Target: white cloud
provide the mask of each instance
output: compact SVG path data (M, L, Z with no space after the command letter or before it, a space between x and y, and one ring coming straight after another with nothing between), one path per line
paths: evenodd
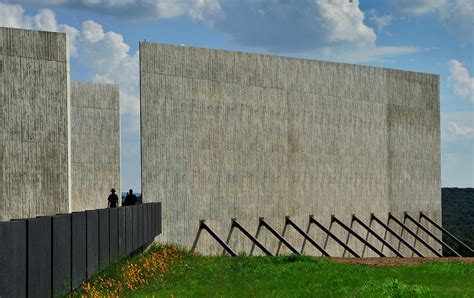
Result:
M409 14L418 15L433 13L438 13L440 21L446 26L446 28L462 42L468 42L466 43L474 42L474 0L454 0L450 1L444 0L395 0L395 7L401 12Z
M447 64L449 65L450 75L448 78L448 82L449 86L453 89L455 94L465 99L474 103L474 77L470 77L468 70L457 60L452 60Z
M441 112L441 138L443 142L448 143L457 143L463 140L474 139L474 111L464 111L462 112Z
M105 32L100 24L90 20L83 23L80 30L64 24L58 25L56 19L55 14L50 10L45 9L40 10L38 14L31 16L26 14L23 8L19 5L9 5L0 3L0 26L5 26L18 28L57 31L65 32L68 36L71 55L87 68L91 74L91 79L96 82L109 83L115 83L120 85L121 97L121 108L122 114L126 114L131 118L126 122L127 126L123 127L123 131L138 131L139 127L139 68L138 53L129 54L129 47L124 41L122 35L111 31Z
M336 0L329 1L317 0L281 1L272 0L268 1L262 0L243 0L241 1L221 1L219 10L208 16L205 20L212 23L215 29L228 34L238 43L245 46L260 47L272 52L287 53L292 53L309 51L324 47L345 46L358 47L375 46L376 35L373 29L364 24L364 13L360 10L358 1Z
M366 12L368 19L376 25L378 30L380 31L384 28L388 26L389 26L393 19L391 15L386 15L380 16L376 13L375 9L371 9Z
M447 2L447 0L394 0L395 8L401 12L406 13L412 14L419 15L435 12L439 9L443 7Z
M447 127L448 131L448 132L457 137L466 138L470 138L474 136L474 126L470 127L471 126L464 126L464 125L453 122L449 122Z
M58 27L55 16L54 12L48 9L44 9L40 10L38 14L34 16L29 16L24 14L24 9L19 5L12 5L0 3L0 26L7 27L29 29L33 29L49 31L58 31Z
M322 47L345 45L354 47L375 46L376 35L373 29L364 24L364 13L359 9L359 0L297 0L289 1L267 0L244 0L238 1L216 0L73 0L65 0L57 4L63 6L80 7L109 15L119 17L145 19L159 19L186 16L198 21L204 22L215 29L230 35L235 41L245 46L260 47L275 52L302 52ZM48 2L52 0L36 0L35 4ZM32 0L23 0L22 2L32 2Z
M406 55L415 54L422 51L425 51L426 49L410 46L402 47L398 47L382 46L380 47L374 47L348 51L335 55L334 59L345 62L356 63L374 63L372 62L383 63L392 62L392 59L399 56Z
M129 52L129 46L123 41L123 36L112 31L104 31L102 25L90 20L83 23L77 39L78 47L78 58L79 62L87 67L93 75L92 76L93 81L104 83L115 83L120 85L121 101L121 108L122 114L130 115L132 122L127 122L128 126L122 128L126 131L138 131L139 127L139 114L140 110L139 101L139 57L138 52L131 54Z
M441 131L442 171L442 186L474 187L474 111L460 111L456 112L441 112Z
M470 0L458 0L445 6L440 12L441 19L451 33L452 32L461 42L474 42L474 1Z

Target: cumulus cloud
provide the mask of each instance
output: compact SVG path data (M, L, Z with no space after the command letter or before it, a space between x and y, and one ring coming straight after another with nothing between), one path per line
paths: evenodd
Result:
M48 31L58 31L58 26L56 21L55 14L51 10L47 9L40 10L38 14L34 16L29 16L24 14L24 9L19 5L12 5L0 3L0 26L16 28L33 29L43 30Z
M474 77L470 77L468 69L463 66L459 61L455 60L451 60L448 64L450 72L448 79L448 84L453 90L456 95L474 103Z
M394 58L403 55L407 55L414 54L427 50L422 48L412 46L398 47L382 46L380 47L365 48L356 50L344 51L342 53L334 55L334 59L339 61L346 62L357 63L368 62L385 63L392 62Z
M246 46L261 47L274 52L301 52L329 46L348 45L357 46L375 46L376 35L373 30L364 24L364 13L360 10L358 1L336 0L329 1L315 0L295 0L291 1L263 0L243 0L241 1L221 1L219 11L210 16L214 28L228 34L238 43Z
M376 25L378 30L380 31L384 28L388 26L389 26L392 21L392 16L390 15L384 15L382 16L378 15L375 9L371 9L366 12L366 13L369 20Z
M460 41L465 42L474 42L474 1L470 0L458 0L445 6L440 12L440 16L442 21L446 26L450 32L456 36Z
M448 143L452 142L457 143L462 140L474 139L474 112L470 111L465 111L461 112L443 112L441 115L441 137L442 141Z
M102 25L90 20L84 22L78 35L77 41L79 48L77 58L81 64L85 65L93 75L92 78L94 82L109 83L115 83L120 85L121 97L121 109L123 114L127 114L131 116L133 120L128 127L124 127L125 130L139 130L139 124L139 57L138 52L133 53L129 53L129 45L125 43L122 35L112 31L104 31Z
M441 22L446 26L446 28L462 42L474 42L474 1L470 0L454 0L450 1L444 0L394 0L395 7L401 12L416 15L421 15L431 13L437 13Z
M75 41L79 31L75 28L64 24L58 25L56 19L55 13L48 9L42 9L35 16L26 15L22 6L18 5L12 5L0 3L0 26L7 27L48 31L57 32L63 32L67 34L69 43L69 48L71 56L76 56L76 50Z
M151 19L172 18L184 15L189 16L196 19L200 19L209 12L219 9L219 0L20 0L15 3L25 3L39 5L58 5L72 8L93 10L101 14L136 19Z
M449 133L457 137L467 138L472 137L474 136L474 127L466 126L453 122L449 122L448 125L447 129Z
M395 0L394 5L397 10L401 12L406 13L417 15L420 15L435 12L447 4L447 0Z
M364 13L359 9L359 0L292 0L288 1L272 0L244 0L238 1L216 0L72 0L58 1L57 5L88 9L92 9L96 12L119 17L146 19L159 19L186 16L198 21L204 22L215 29L227 34L242 46L260 47L273 52L301 52L323 47L345 45L358 47L375 45L376 35L373 29L364 24ZM51 5L50 0L37 0L35 4L47 2ZM385 18L379 22L388 22ZM23 0L24 3L32 0Z
M105 31L101 25L91 20L85 21L80 29L64 24L58 25L54 13L47 9L40 10L38 14L30 16L26 14L23 8L19 5L9 5L0 3L0 26L28 29L33 29L64 32L68 35L71 56L75 58L89 70L91 80L103 83L113 83L120 84L121 112L130 116L126 122L125 131L138 131L139 127L139 69L138 52L129 54L129 47L124 41L123 36L112 31Z

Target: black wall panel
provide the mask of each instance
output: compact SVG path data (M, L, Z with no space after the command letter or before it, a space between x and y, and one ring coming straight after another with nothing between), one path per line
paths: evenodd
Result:
M137 205L133 205L135 206L132 206L132 216L133 224L132 237L133 241L132 243L133 248L132 249L133 251L137 249L138 247L138 218Z
M148 229L148 204L143 204L143 241L144 243L148 243L149 242Z
M82 282L89 278L100 269L104 269L112 262L116 260L120 252L129 254L150 241L161 232L161 203L148 203L128 207L94 210L34 218L26 220L18 220L7 222L0 222L0 297L50 297L80 286Z
M144 227L143 220L143 205L141 204L139 204L135 207L137 207L137 213L138 231L138 247L142 247L144 245L143 234Z
M152 239L153 240L156 235L156 205L155 203L151 203L150 206L152 210L151 215L151 223L152 231L151 235Z
M72 238L71 245L72 249L71 266L72 288L76 288L80 286L83 281L87 279L87 235L86 212L75 212L71 214L72 228Z
M125 214L126 223L125 221L126 229L125 227L126 233L126 253L129 254L133 251L133 243L132 239L133 229L133 218L132 207L128 206L123 208L125 208L126 216Z
M118 208L118 231L119 255L123 255L126 254L126 209L125 207L122 207Z
M53 294L59 294L71 290L71 262L72 258L71 249L71 234L72 228L71 214L65 214L63 215L57 215L52 217L52 288Z
M117 261L119 243L118 228L119 228L118 219L118 212L119 208L110 208L109 211L109 220L110 240L110 244L109 255L110 261L111 263Z
M107 268L109 264L110 237L109 230L109 209L98 209L99 223L99 266L100 270Z
M160 201L158 204L157 202L157 231L156 235L160 235L162 232L162 206Z
M52 222L51 217L40 217L27 220L27 271L27 285L28 297L50 297L52 293Z
M0 222L0 297L25 297L27 288L27 224L25 220L19 220L21 221Z
M99 231L98 210L90 210L86 211L87 231L87 277L90 278L94 273L98 271L99 267Z

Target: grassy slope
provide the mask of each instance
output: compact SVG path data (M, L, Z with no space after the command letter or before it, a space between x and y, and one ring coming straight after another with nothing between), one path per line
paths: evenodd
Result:
M426 263L414 266L388 267L341 264L331 260L292 256L280 257L212 257L194 256L186 252L181 252L179 257L167 270L164 274L155 274L146 284L133 291L122 292L127 296L143 296L153 294L163 297L246 297L252 296L265 297L277 296L282 297L334 296L353 297L463 297L474 297L474 266L460 263Z

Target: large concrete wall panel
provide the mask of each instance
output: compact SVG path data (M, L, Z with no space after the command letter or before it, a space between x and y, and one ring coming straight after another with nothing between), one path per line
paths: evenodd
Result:
M232 216L251 231L256 229L259 217L264 217L279 230L283 230L284 216L288 215L305 230L311 213L343 240L348 233L329 220L333 213L348 226L353 213L368 221L371 212L386 220L387 212L422 211L441 214L440 178L439 77L435 75L346 64L177 46L142 43L140 50L142 174L143 202L161 201L163 209L163 232L160 240L192 246L201 217L223 237L227 236ZM331 254L342 255L344 250L333 241L326 241L323 234L313 231L314 237L324 243ZM219 253L222 249L205 235L197 248L206 253ZM251 245L236 233L230 243L240 251L249 252ZM304 240L289 227L286 236L300 248ZM374 256L352 237L349 241L359 253ZM265 232L261 241L274 248L277 241ZM305 250L312 254L318 253L306 243ZM357 232L363 233L363 229L356 227Z
M120 121L119 98L119 85L71 82L71 158L72 162L71 177L72 182L71 199L72 211L79 211L107 207L107 199L111 188L115 188L120 196Z
M39 215L48 215L69 211L68 174L68 129L67 125L68 109L68 68L66 40L66 34L6 28L0 28L0 220L33 217Z

